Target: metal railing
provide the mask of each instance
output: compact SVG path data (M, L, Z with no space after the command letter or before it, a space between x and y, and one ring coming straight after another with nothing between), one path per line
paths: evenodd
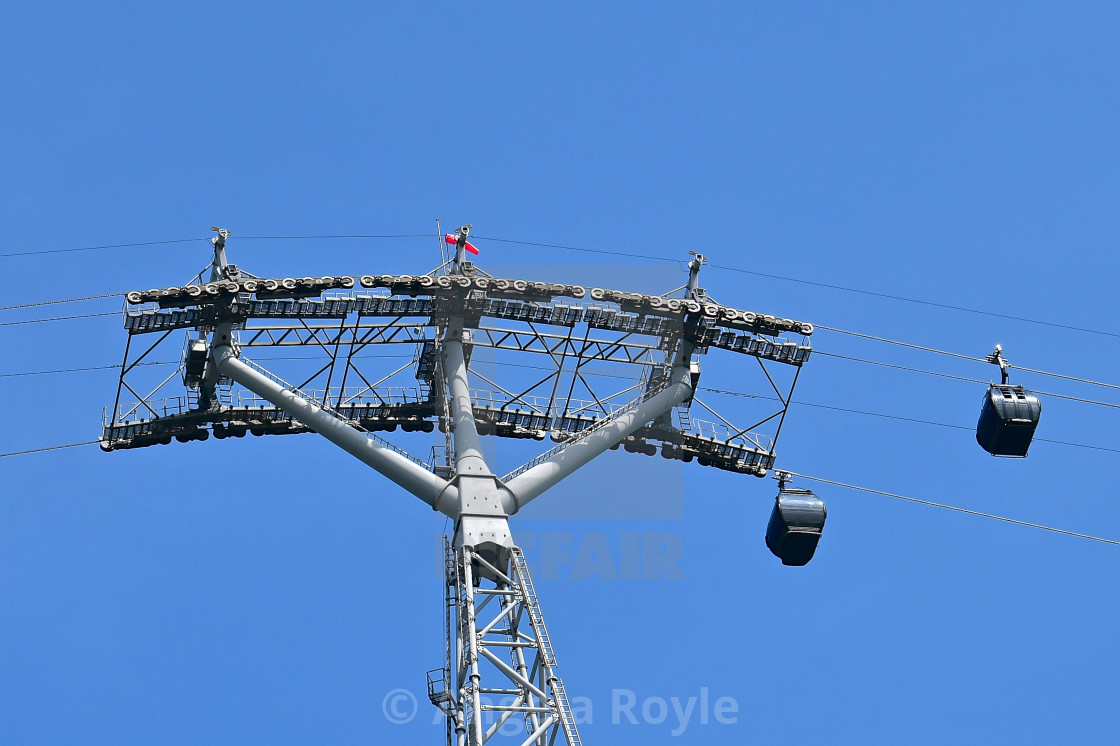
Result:
M131 424L159 418L184 414L192 408L186 396L177 396L122 404L114 408L110 406L105 407L103 413L103 425L107 427L111 425L116 426Z
M331 407L323 405L293 385L285 381L261 366L244 357L240 357L239 360L292 393L300 397L310 404L341 422L361 432L371 439L408 460L430 471L429 465L383 438L378 436L362 427L358 422L346 417Z
M691 418L692 430L698 437L731 445L741 442L744 446L768 452L772 449L773 441L771 437L762 434L749 432L745 433L733 429L722 423L703 420Z
M653 381L642 395L578 432L571 438L505 475L501 481L505 482L552 458L564 450L583 441L587 438L636 408L669 386L670 379L664 378L657 381Z

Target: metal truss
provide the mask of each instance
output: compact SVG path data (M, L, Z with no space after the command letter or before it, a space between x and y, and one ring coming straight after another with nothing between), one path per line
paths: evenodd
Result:
M508 565L496 568L486 557L468 547L456 550L449 541L445 541L447 597L445 627L448 632L445 668L428 671L428 699L445 713L447 746L475 746L520 733L514 740L525 746L565 743L574 746L581 744L575 719L563 684L557 672L556 657L523 554L518 547L510 547Z
M541 370L537 379L515 384L501 383L474 364L470 372L491 387L472 390L478 429L486 435L562 442L607 418L624 403L617 392L604 394L589 367L598 363L622 365L620 377L639 382L649 380L687 341L698 356L717 348L754 358L781 405L745 428L700 402L701 417L689 416L692 399L676 411L675 421L659 421L629 437L623 445L628 452L652 454L760 476L773 466L776 436L755 432L775 419L782 423L798 371L812 353L804 335L812 325L690 300L485 277L457 277L447 289L438 284L443 276L363 276L359 280L371 290L337 290L355 284L353 278L251 279L129 294L129 301L139 301L124 316L129 335L116 404L105 417L102 446L107 450L253 434L298 434L310 429L253 394L234 390L227 378L219 378L206 408L196 387L165 395L177 377L175 373L143 388L133 380L152 371L142 366L177 328L205 334L227 323L242 350L296 349L313 354L317 361L296 384L368 431L433 431L440 421L442 406L437 385L435 346L447 313L458 308L472 323L468 351L489 350L498 353L533 353L539 364L513 363L523 368ZM385 349L412 359L387 375L367 373L368 360ZM793 380L780 386L767 366L775 364L795 370ZM274 285L305 297L271 298L261 288ZM799 332L800 341L775 336L779 330ZM156 341L133 349L132 341L151 335ZM637 384L622 390L636 397Z

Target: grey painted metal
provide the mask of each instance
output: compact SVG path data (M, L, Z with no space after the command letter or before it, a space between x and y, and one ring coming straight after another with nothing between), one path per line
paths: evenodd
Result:
M693 392L687 363L673 365L669 384L661 391L579 441L558 451L555 455L508 481L505 486L515 495L519 508L531 501L647 423L689 399ZM690 355L690 350L682 359L687 360Z
M210 278L210 282L215 282L224 277L224 271L228 264L225 251L227 237L231 236L231 232L216 226L212 226L211 230L218 234L211 238L211 242L214 247L214 257L211 268Z
M703 264L707 263L707 257L694 251L688 252L695 258L688 263L689 276L686 288L686 296L690 298L698 298L700 288L698 284L699 280L699 272Z
M455 230L456 239L457 237L455 256L453 262L453 273L461 273L465 258L465 248L471 227L471 225L467 224Z
M228 230L214 226L210 229L218 234L211 239L214 251L210 274L210 282L214 283L225 279L228 265L225 248L227 238L231 235ZM217 402L217 389L221 376L215 365L206 364L199 386L199 403L202 408L209 409ZM229 343L232 333L232 325L228 323L220 323L215 327L213 338L215 342ZM200 333L200 338L204 338L204 334Z
M465 335L461 319L455 319L447 329L442 342L444 357L444 367L454 440L456 471L461 476L489 476L490 472L483 457L480 438L477 431L467 372L467 367L463 347Z
M466 719L470 726L473 742L480 745L484 743L482 727L481 693L481 675L479 670L478 637L476 630L473 573L469 550L465 549L463 553L464 559L461 564L462 594L464 608L468 612L458 621L463 628L462 637L468 643L464 650L466 656L460 669L465 668L468 672L466 682L460 674L459 688L469 699L470 704L465 708L468 713Z
M524 557L519 549L511 546L505 562L495 566L485 555L466 545L453 550L447 545L447 584L454 590L448 596L455 601L448 605L448 628L454 630L455 658L450 667L455 677L447 683L452 702L441 702L455 746L480 746L497 739L508 742L506 725L512 719L523 724L525 735L522 746L546 746L552 744L582 746L574 715L557 669L556 658ZM494 718L487 728L487 714Z
M220 372L271 402L308 426L333 443L357 458L440 512L453 518L458 515L459 491L455 486L362 433L327 411L316 402L310 401L283 387L239 360L229 344L216 346L213 352L217 367Z
M463 317L451 316L442 342L444 382L450 411L456 472L454 480L459 496L455 545L473 547L495 564L504 564L508 559L507 553L513 542L507 519L518 507L510 492L501 485L491 472L483 456L471 397L464 343L470 336L463 330Z
M699 288L700 254L690 264L684 299L592 289L590 305L554 301L554 296L585 297L583 287L489 277L465 261L464 247L470 226L462 226L449 276L361 276L357 282L374 293L307 300L325 289L355 287L355 277L262 280L241 274L224 260L225 231L214 240L215 256L206 298L200 285L129 294L129 304L157 302L164 310L125 315L129 335L189 328L212 334L206 378L211 385L231 379L277 408L215 400L168 418L140 398L153 417L136 420L129 409L122 418L118 400L106 431L109 446L134 447L177 438L204 439L208 423L216 434L315 431L456 522L454 539L448 546L447 642L442 689L430 687L429 696L448 716L447 738L458 746L483 746L513 718L524 724L523 746L581 744L527 566L509 531L508 516L623 440L627 449L651 455L657 451L646 440L663 440L662 456L760 475L773 465L773 445L767 450L712 411L729 429L730 437L707 437L698 425L694 435L687 414L700 373L692 358L713 346L798 367L808 359L810 346L776 339L782 332L812 333L812 325L721 307ZM355 352L384 343L416 346L416 377L423 395L410 399L377 392L383 379L365 378L353 364ZM556 369L528 388L504 388L468 366L471 347L547 355ZM450 482L364 429L433 429L431 419L439 419L451 437L447 451L455 466ZM238 356L242 347L313 346L326 351L328 363L297 388ZM561 444L501 479L493 474L482 451L480 433L542 439L550 432ZM640 383L603 397L594 391L581 368L592 361L626 364L641 371ZM472 375L502 392L498 399L472 399ZM595 404L571 405L578 380ZM323 395L300 391L325 372ZM550 388L547 405L535 406L535 391L544 384ZM683 430L672 427L671 411L683 406ZM348 390L346 376L352 369L365 386ZM527 329L485 322L490 317L527 325ZM560 395L562 372L572 379L566 398ZM785 410L790 404L763 367ZM340 384L335 381L335 364L344 361ZM483 716L497 713L488 728Z

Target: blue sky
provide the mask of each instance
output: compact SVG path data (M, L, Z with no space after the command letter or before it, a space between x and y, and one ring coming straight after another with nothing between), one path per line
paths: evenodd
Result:
M1116 211L1120 11L1111 3L808 4L710 3L694 9L666 3L535 5L194 4L188 9L113 3L34 4L7 10L0 26L3 254L195 238L195 242L2 258L4 306L184 283L209 261L208 226L231 228L230 259L260 276L425 272L439 262L434 239L267 239L251 237L434 233L435 224L474 223L481 264L614 284L680 285L688 249L733 268L1096 330L1097 334L709 267L701 283L725 304L978 357L1000 342L1013 364L1117 383ZM538 588L568 691L592 703L585 743L1046 743L1109 740L1117 679L1117 547L805 481L830 507L818 556L807 568L782 568L761 543L775 482L615 452L512 520L538 563ZM0 459L0 742L16 744L439 743L429 704L405 725L388 722L382 703L397 688L423 699L424 672L441 664L440 583L433 568L443 519L325 442L302 436L195 443L109 454L88 447ZM1037 442L1022 462L989 458L968 431L825 409L814 404L973 427L984 386L818 355L805 368L777 451L780 468L1118 540L1115 409L1046 396L1038 437L1094 447ZM0 453L95 439L116 386L113 370L0 378L5 403ZM2 374L116 364L126 339L117 316L2 327ZM988 381L997 371L983 365L821 330L812 337L815 350ZM2 322L118 310L117 298L0 312ZM1012 381L1068 396L1120 403L1114 391L1018 372ZM712 353L700 385L750 393L759 382ZM641 545L680 554L675 577L641 577ZM589 576L579 554L605 546L619 578ZM713 714L678 725L672 707L705 693ZM664 258L669 261L525 246L485 236ZM612 701L629 691L639 723L612 716ZM735 701L735 723L716 722L716 699Z

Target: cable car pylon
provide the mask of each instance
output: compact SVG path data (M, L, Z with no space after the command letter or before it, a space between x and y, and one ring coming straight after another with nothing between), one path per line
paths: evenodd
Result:
M581 742L548 629L522 550L513 542L509 517L611 448L664 457L761 477L774 467L775 446L802 365L809 359L812 325L717 304L698 284L704 257L694 253L686 286L656 295L490 276L465 257L476 253L466 225L443 239L455 245L454 258L427 274L260 279L226 262L227 231L217 229L209 278L180 287L129 293L124 325L129 334L116 401L106 416L101 445L107 451L215 438L314 432L334 444L454 521L454 534L446 542L445 666L428 672L428 697L445 715L449 746L482 746L513 720L524 725L524 746ZM781 405L742 429L696 397L700 357L714 347L755 359ZM147 396L136 378L151 372L137 366L177 330L187 330L188 338L180 370L185 396L156 398L177 380L175 374L158 382ZM538 356L550 372L528 387L492 380L470 363L482 353ZM247 357L257 348L297 348L325 355L324 365L295 385ZM484 434L526 440L552 439L557 445L501 476L481 449ZM446 452L421 461L377 433L396 430L432 432L439 427ZM414 349L413 362L380 379L367 374L360 351L383 345ZM592 362L614 365L636 376L619 392L595 391L587 365ZM408 373L415 376L416 387L392 387L383 384ZM718 423L688 413L695 407L711 413ZM140 401L122 404L123 394L134 394ZM785 532L795 540L798 527L790 523ZM155 336L151 346L133 343Z

